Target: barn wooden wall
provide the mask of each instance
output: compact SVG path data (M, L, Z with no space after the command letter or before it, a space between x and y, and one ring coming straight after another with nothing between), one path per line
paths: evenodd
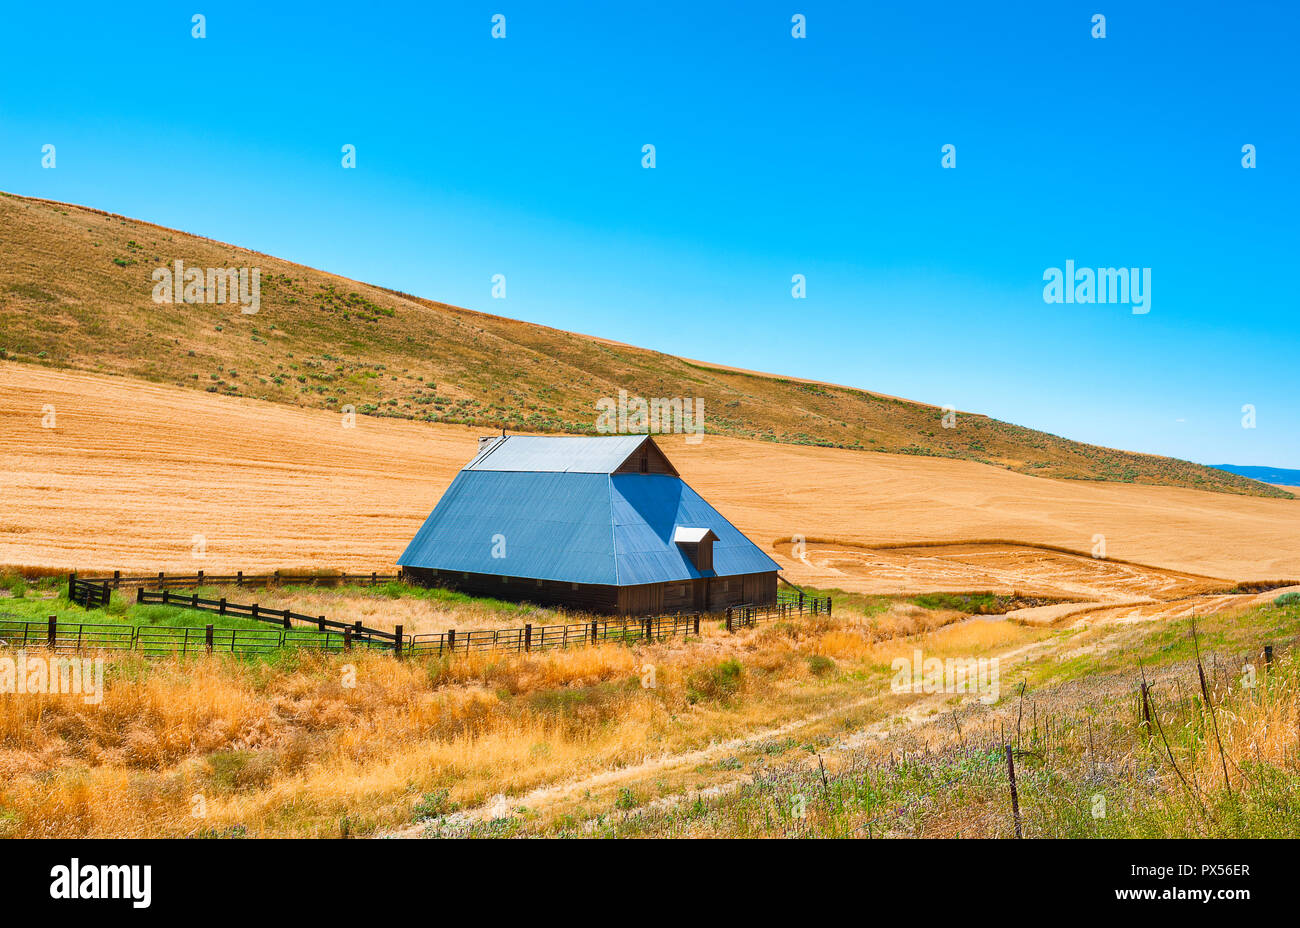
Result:
M406 567L404 574L418 584L443 586L473 595L606 614L646 615L698 611L721 611L731 606L747 603L766 605L776 601L777 572L618 587L531 579Z

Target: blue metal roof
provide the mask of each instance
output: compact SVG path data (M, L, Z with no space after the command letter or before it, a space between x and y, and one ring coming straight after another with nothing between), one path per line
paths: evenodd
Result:
M502 471L468 467L461 471L397 562L403 566L590 584L629 585L773 571L781 568L679 478L672 475ZM717 538L713 546L713 572L700 572L672 539L676 526L711 529Z
M466 470L490 471L553 472L611 474L649 438L644 435L602 437L503 436L484 449L466 466Z

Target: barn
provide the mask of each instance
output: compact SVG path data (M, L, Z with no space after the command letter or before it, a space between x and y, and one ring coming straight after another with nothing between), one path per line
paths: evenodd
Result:
M775 601L779 565L688 486L650 436L584 437L494 436L480 440L479 452L459 473L397 562L411 582L449 587L473 594L600 613L634 615L721 610L740 603L768 604Z

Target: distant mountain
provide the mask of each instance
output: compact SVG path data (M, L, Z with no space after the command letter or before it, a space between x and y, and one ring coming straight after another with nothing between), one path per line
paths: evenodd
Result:
M1300 487L1300 470L1292 469L1254 466L1228 465L1208 465L1216 469L1262 482L1291 487Z

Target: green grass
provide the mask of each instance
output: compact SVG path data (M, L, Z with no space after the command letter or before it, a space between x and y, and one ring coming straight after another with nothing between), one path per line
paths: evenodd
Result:
M1015 609L1074 601L1064 598L1000 594L984 591L957 593L943 592L913 595L893 594L866 594L834 588L803 587L805 592L811 595L831 598L834 612L849 611L869 618L885 613L894 603L904 603L935 611L954 611L972 615L1000 615Z

